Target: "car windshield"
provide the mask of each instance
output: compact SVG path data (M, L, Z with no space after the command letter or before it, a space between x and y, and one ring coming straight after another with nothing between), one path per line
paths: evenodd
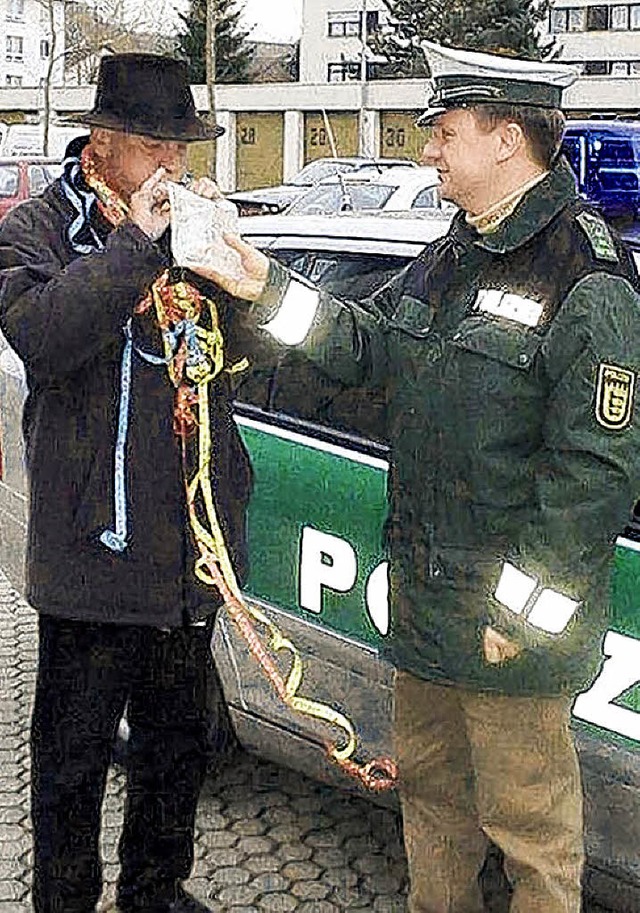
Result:
M280 359L276 367L262 371L254 370L241 385L237 395L239 400L301 420L384 444L387 438L384 393L373 385L347 386L331 378L310 360L294 350ZM413 258L405 256L335 251L273 250L272 255L289 267L340 298L361 302L366 307L366 299L398 273Z
M19 182L19 169L17 165L2 165L0 168L0 197L7 198L16 196L18 192Z
M291 182L296 186L311 186L326 178L339 173L353 171L355 167L354 163L342 162L337 162L332 160L320 159L310 163L299 172Z
M323 214L351 210L374 210L382 208L396 188L388 185L366 183L356 184L344 182L344 186L339 182L329 184L319 185L310 189L289 207L286 214Z
M412 209L425 209L438 208L440 205L440 195L438 186L433 186L431 187L425 188L418 193L414 199L412 205Z

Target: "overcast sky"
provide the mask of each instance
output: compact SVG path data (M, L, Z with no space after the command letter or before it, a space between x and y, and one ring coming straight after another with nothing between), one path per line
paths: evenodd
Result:
M280 41L295 40L300 36L301 24L302 0L246 0L245 11L245 20L248 26L256 24L256 28L251 37L256 39L270 41Z

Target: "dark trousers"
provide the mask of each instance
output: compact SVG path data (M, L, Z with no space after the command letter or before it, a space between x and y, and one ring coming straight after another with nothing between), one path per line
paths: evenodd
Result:
M101 810L113 742L126 705L130 733L124 826L119 845L120 869L118 900L124 911L172 899L178 882L190 874L193 861L194 822L197 802L206 768L206 700L210 631L206 626L163 631L151 627L80 623L41 615L39 621L39 663L31 733L34 852L33 902L36 913L92 913L102 891L102 870L99 849Z

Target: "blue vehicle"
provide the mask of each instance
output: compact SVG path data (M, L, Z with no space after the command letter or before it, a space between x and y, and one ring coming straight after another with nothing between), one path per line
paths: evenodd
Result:
M598 208L610 220L626 222L640 220L640 122L609 120L568 120L565 132L563 149L576 175L580 194Z

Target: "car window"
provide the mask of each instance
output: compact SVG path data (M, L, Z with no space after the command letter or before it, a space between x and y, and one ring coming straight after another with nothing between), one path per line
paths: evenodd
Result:
M612 167L633 167L640 156L635 152L633 142L629 139L601 139L595 138L592 143L592 149L596 160L599 166Z
M353 171L356 166L354 164L346 162L338 162L320 159L310 163L301 170L291 183L297 186L310 186L335 174Z
M412 205L412 209L433 208L437 208L439 205L439 192L437 187L428 187L420 191L415 198Z
M562 144L562 150L567 158L576 176L580 174L580 139L577 137L565 137Z
M349 387L328 376L296 350L287 350L271 366L248 377L236 394L238 399L287 416L382 443L386 442L385 403L383 391L372 386ZM407 257L333 252L279 250L272 253L284 264L340 298L362 301L399 273L412 258Z
M19 186L19 170L18 166L12 165L4 165L0 167L0 197L5 198L13 197L17 195Z
M29 193L31 197L40 196L49 184L57 177L55 166L34 165L30 165L28 169L28 175Z
M338 182L334 184L319 185L309 190L287 210L288 214L322 214L353 210L374 210L382 208L396 188L381 184L349 184L345 183L344 187Z

